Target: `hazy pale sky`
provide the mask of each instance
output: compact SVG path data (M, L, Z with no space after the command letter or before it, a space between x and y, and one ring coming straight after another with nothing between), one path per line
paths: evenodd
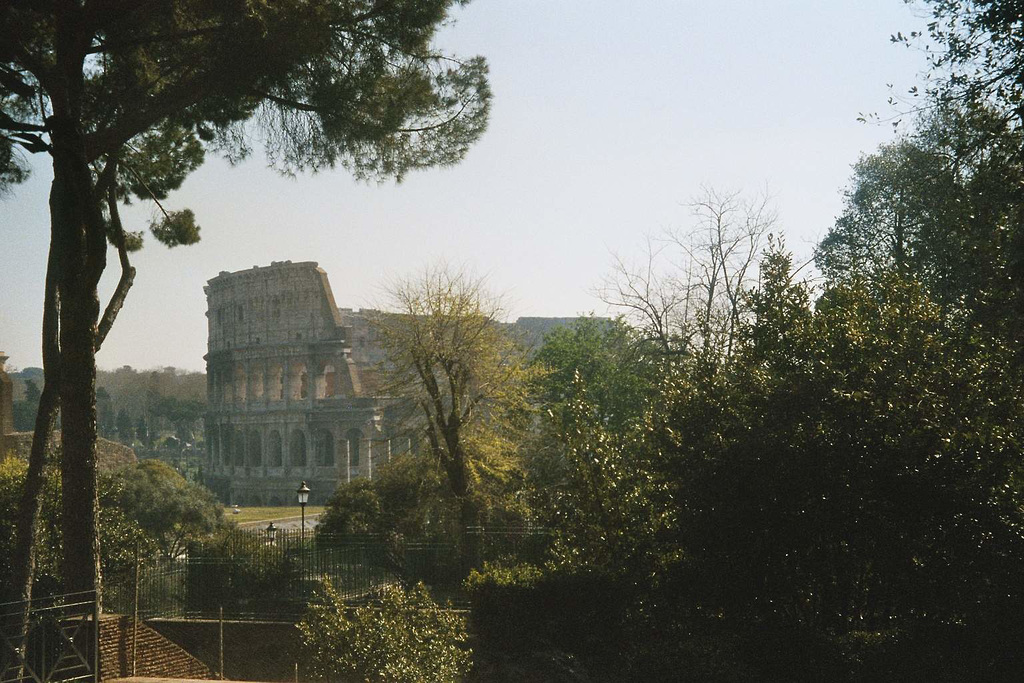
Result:
M920 55L889 43L890 34L919 28L925 22L900 0L615 0L477 0L457 12L457 24L445 31L439 44L460 56L483 55L489 60L494 97L490 128L461 165L413 174L400 185L357 184L343 170L293 178L279 177L257 156L234 168L212 156L167 202L169 208L193 208L203 231L200 244L168 250L149 236L146 247L132 258L139 272L125 307L99 355L99 366L203 368L206 343L204 282L218 274L287 259L316 261L328 272L338 305L359 308L380 300L382 282L443 259L487 276L493 290L507 293L514 315L563 316L606 309L591 292L611 267L613 252L628 257L641 251L645 234L689 225L686 203L704 184L725 190L772 191L789 247L807 256L842 208L842 191L858 156L893 138L891 128L857 123L859 112L889 113L887 83L904 92L924 67ZM39 334L48 231L49 159L39 156L32 179L0 201L0 348L17 368L41 364ZM124 214L127 229L142 229L151 217L149 206L135 206ZM113 252L101 292L108 297L119 273Z

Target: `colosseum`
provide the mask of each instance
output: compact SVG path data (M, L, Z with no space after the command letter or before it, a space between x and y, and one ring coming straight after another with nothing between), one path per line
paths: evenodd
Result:
M225 503L245 505L292 505L301 480L309 483L311 504L322 504L340 483L359 477L372 477L374 467L391 456L394 449L409 448L411 442L388 432L388 401L376 395L373 370L382 353L373 342L366 312L338 309L326 274L315 262L282 262L232 273L223 272L207 283L208 351L207 355L208 411L206 416L207 456L204 479Z
M254 506L294 504L296 487L303 481L308 482L310 504L323 504L340 483L360 477L373 477L374 468L399 453L415 448L414 439L398 430L395 402L380 395L374 373L384 354L374 341L369 320L370 312L337 307L326 273L314 262L283 262L232 273L223 272L207 282L208 322L206 445L205 482L225 503ZM546 332L575 318L530 318L519 318L512 326L528 345L538 344Z

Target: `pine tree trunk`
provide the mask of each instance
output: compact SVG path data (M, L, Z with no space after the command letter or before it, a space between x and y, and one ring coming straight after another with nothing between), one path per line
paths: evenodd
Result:
M12 560L13 576L8 601L31 601L36 557L35 552L45 476L46 459L58 406L59 361L58 322L59 308L56 289L57 268L52 249L47 268L44 301L42 341L44 365L44 384L40 397L29 458L29 466L17 513L15 543ZM26 604L25 615L27 620L28 608Z
M64 547L62 571L66 590L70 592L100 590L99 564L95 388L96 371L95 346L100 307L97 286L105 264L106 238L104 221L93 191L92 175L86 159L81 131L75 118L55 116L49 120L52 132L54 179L51 198L52 242L60 263L58 290L60 302L60 396L62 427L61 481L62 493L61 523Z

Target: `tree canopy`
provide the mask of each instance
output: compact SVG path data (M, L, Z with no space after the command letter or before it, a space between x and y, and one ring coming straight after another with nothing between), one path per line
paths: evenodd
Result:
M118 195L163 200L212 149L237 160L250 152L254 137L264 144L271 159L285 171L320 169L341 162L363 177L399 177L412 169L457 161L485 125L488 102L484 63L478 58L463 61L440 54L430 44L455 1L404 2L300 0L256 6L231 0L210 2L167 0L145 5L103 0L67 6L21 2L4 3L0 37L0 127L5 150L5 178L20 180L25 170L14 151L53 152L55 141L48 141L59 118L69 114L80 128L85 162L95 163L115 154L120 161L116 176ZM170 222L157 229L164 242L189 239Z
M124 302L135 275L128 253L141 246L141 233L123 225L117 207L132 198L155 202L162 216L149 227L153 236L168 247L193 243L199 239L199 225L189 208L169 209L162 204L211 150L237 162L260 143L274 166L287 173L342 165L363 178L400 178L411 170L459 161L486 126L490 95L482 58L462 60L438 52L431 43L457 0L300 0L258 4L228 0L166 0L143 4L114 0L71 3L4 2L0 7L0 184L8 186L26 176L25 154L49 154L55 173L50 195L51 239L45 287L42 341L45 372L17 545L22 571L13 585L21 598L30 597L32 539L38 512L47 437L60 407L62 430L61 472L64 481L65 577L69 591L99 587L97 534L95 356ZM108 243L116 249L123 274L109 303L101 309L96 285L106 267Z
M385 352L384 389L407 408L409 424L421 437L432 460L443 470L449 490L459 506L458 524L464 527L478 523L482 512L490 505L483 493L499 491L518 476L518 437L525 425L531 371L522 348L501 322L502 310L497 300L486 291L482 280L437 266L419 277L397 283L391 287L392 310L379 316L374 325L380 343Z

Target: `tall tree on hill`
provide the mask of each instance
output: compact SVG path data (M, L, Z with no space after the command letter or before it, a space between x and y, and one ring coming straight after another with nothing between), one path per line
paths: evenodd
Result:
M134 277L128 253L141 245L141 234L124 229L117 206L131 196L156 202L163 216L149 227L154 237L169 247L196 242L200 231L191 210L168 211L160 204L213 149L236 161L250 153L251 136L262 140L270 160L286 173L342 165L363 178L401 177L410 170L458 162L485 128L489 102L486 66L481 58L459 61L436 52L431 42L457 0L287 0L267 4L232 0L160 0L143 4L110 0L84 0L56 3L16 0L0 4L0 183L8 185L26 176L25 153L51 155L54 177L50 197L51 231L43 320L44 381L29 476L19 523L17 597L31 597L32 535L38 514L45 441L59 404L62 420L64 563L68 591L99 587L96 476L95 356L114 320ZM123 274L110 302L102 311L96 286L106 266L108 242L117 252Z
M459 272L436 268L427 271L421 278L400 282L391 287L391 312L382 315L374 322L378 338L388 358L384 367L385 389L390 395L403 399L412 412L410 419L426 439L429 454L443 470L448 487L458 506L458 533L479 521L485 489L495 491L519 470L515 457L520 427L524 427L529 381L533 374L521 347L501 324L502 308L486 291L482 281Z
M643 343L667 359L700 356L725 358L731 355L740 322L748 313L743 293L756 282L758 254L775 225L777 217L767 194L747 198L737 192L722 192L707 186L689 202L694 224L687 230L668 230L660 237L648 240L646 262L634 266L617 258L614 269L597 292L606 303L618 309L643 333Z
M1020 0L922 0L931 7L932 21L927 24L927 34L932 42L924 48L936 78L930 79L927 94L940 103L976 104L983 103L995 106L1002 114L1005 122L1015 121L1017 125L1024 124L1024 16ZM916 31L906 35L900 33L893 37L893 41L912 44L924 37L923 32Z
M973 319L986 323L993 332L1006 327L1024 308L1024 300L1018 275L1024 211L1019 191L1024 179L1024 136L991 107L945 104L919 119L916 131L862 159L855 166L843 213L815 251L817 264L834 284L858 278L885 278L894 270L918 279L929 288L931 296L945 307L969 313Z

